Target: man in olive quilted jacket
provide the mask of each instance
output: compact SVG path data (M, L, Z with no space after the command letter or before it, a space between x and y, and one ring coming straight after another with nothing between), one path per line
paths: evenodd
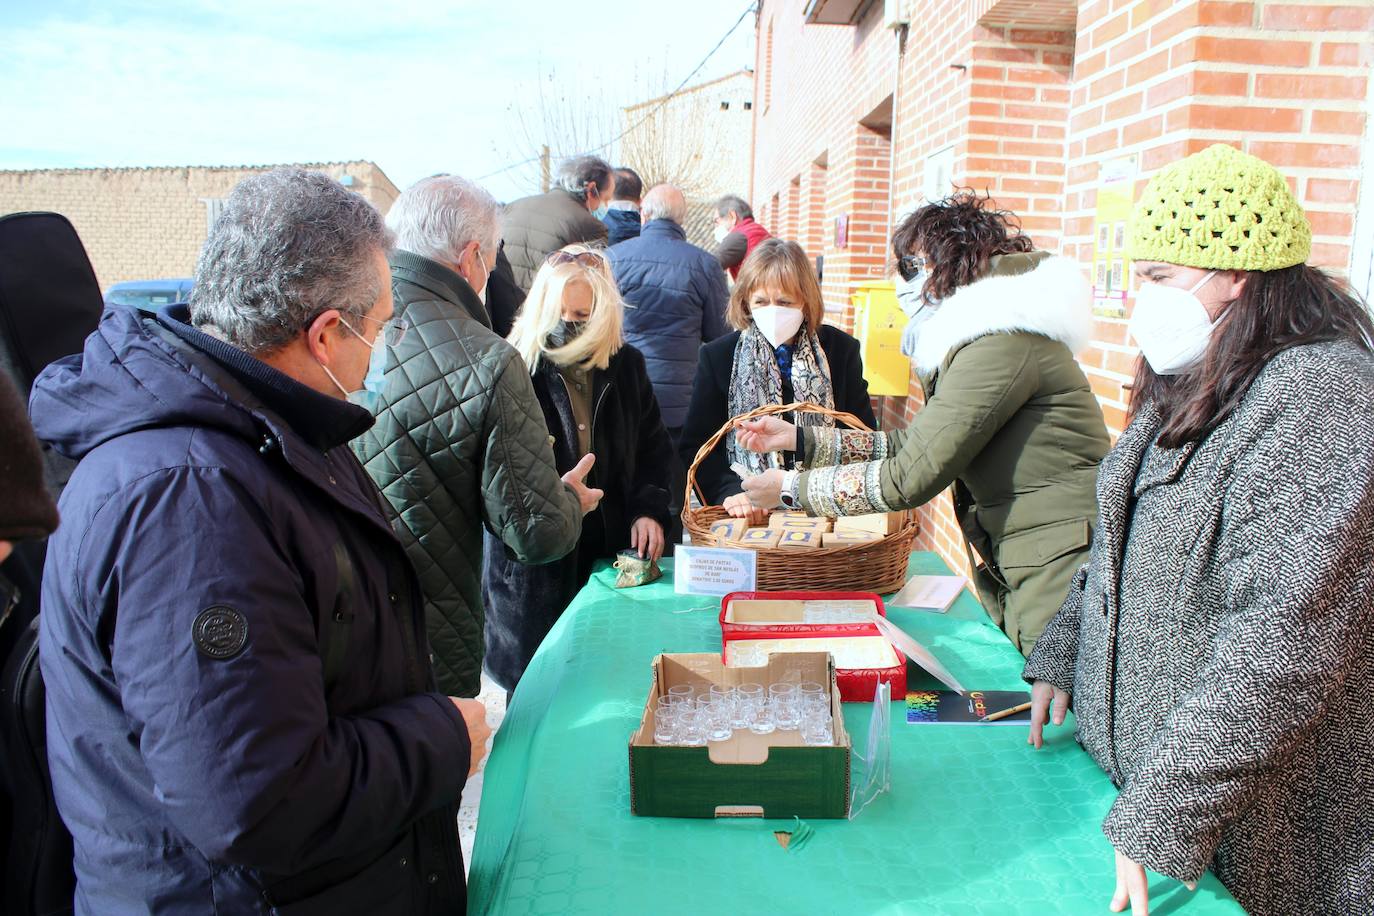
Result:
M398 517L396 526L420 575L439 688L454 696L475 696L479 689L483 647L483 607L480 591L483 525L522 563L539 564L560 559L574 548L580 535L582 515L596 505L602 493L582 484L594 458L591 454L560 480L555 467L548 431L525 364L513 348L493 332L483 298L500 237L496 201L480 187L454 175L429 177L408 188L391 207L386 221L398 239L390 264L396 314L405 320L409 329L397 346L387 348L385 383L374 409L378 422L352 445Z

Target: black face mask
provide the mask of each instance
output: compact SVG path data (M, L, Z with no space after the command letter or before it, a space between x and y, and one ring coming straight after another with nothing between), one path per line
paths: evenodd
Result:
M587 326L587 321L574 321L560 320L548 334L546 340L551 349L557 349L569 344L578 338L585 330Z

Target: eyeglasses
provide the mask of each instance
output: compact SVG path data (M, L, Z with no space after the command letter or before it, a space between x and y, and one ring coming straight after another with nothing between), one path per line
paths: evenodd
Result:
M386 345L393 347L398 346L405 336L408 325L403 317L395 316L384 321L364 315L358 316L368 321L382 325L381 334Z
M899 258L898 263L898 270L903 279L909 281L926 270L927 262L924 257L915 255L906 255Z
M553 266L557 266L570 263L576 263L587 268L601 268L606 261L600 254L590 251L586 251L574 253L561 250L557 250L549 254L546 263Z

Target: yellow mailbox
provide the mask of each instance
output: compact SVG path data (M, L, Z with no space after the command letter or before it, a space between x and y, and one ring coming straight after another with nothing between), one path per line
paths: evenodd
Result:
M869 394L875 396L908 395L911 370L910 359L900 353L900 342L906 319L897 302L894 285L891 281L869 281L857 285L851 299L854 309L856 338L860 341L864 377L868 384Z

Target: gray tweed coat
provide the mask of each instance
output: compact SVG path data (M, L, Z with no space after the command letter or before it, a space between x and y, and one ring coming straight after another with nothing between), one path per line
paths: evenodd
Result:
M1209 866L1249 912L1259 914L1374 914L1374 501L1374 356L1347 342L1292 347L1269 362L1234 413L1201 442L1169 450L1156 445L1160 416L1147 404L1100 466L1099 521L1090 563L1078 573L1066 601L1037 644L1023 672L1027 680L1041 679L1072 692L1078 740L1121 789L1103 826L1111 844L1147 868L1178 879L1195 879Z

